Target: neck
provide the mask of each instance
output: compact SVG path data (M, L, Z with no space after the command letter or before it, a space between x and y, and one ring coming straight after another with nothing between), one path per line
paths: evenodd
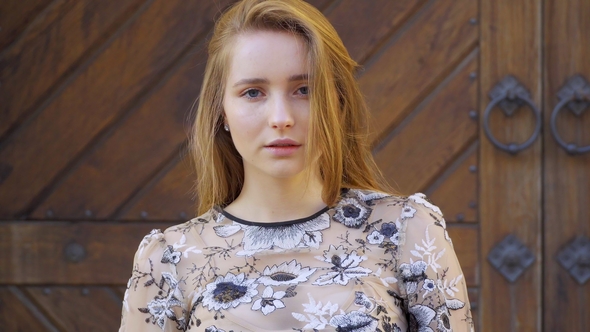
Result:
M307 217L317 212L326 206L321 197L322 191L322 183L319 175L311 175L303 174L290 178L277 178L266 176L256 176L252 174L245 177L244 185L240 194L234 201L224 209L229 213L245 220L261 222L285 221Z

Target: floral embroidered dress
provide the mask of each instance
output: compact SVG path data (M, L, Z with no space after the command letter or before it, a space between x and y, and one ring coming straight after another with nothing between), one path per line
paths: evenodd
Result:
M199 217L161 232L155 229L143 239L135 256L133 270L124 298L120 331L204 331L208 332L251 331L348 331L352 332L451 331L472 331L472 321L465 282L440 210L419 193L408 197L392 196L376 192L352 189L344 190L336 206L324 209L307 218L289 221L263 223L241 220L216 207Z

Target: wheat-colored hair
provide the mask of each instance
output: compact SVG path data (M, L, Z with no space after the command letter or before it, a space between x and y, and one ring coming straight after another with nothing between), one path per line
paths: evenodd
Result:
M244 171L241 157L235 147L229 133L221 129L224 123L223 100L231 53L231 45L238 35L253 31L266 30L294 33L304 41L308 50L310 101L310 124L306 146L314 147L306 150L307 161L315 159L323 182L322 200L331 207L338 200L341 188L351 188L381 190L386 185L372 157L367 139L367 127L368 113L365 102L354 76L358 65L349 55L333 26L317 9L301 0L243 0L230 7L217 21L208 48L208 59L198 105L195 123L190 141L190 149L197 173L196 192L198 202L197 215L202 214L215 205L223 206L232 202L240 193L244 180ZM316 157L312 158L311 149Z

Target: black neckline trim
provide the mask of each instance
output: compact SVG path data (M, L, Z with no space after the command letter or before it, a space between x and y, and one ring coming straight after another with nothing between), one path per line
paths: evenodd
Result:
M329 210L331 208L327 206L322 209L314 214L308 217L293 220L273 222L255 222L246 220L236 217L224 210L224 209L220 208L220 212L226 217L235 222L246 225L250 226L271 227L275 227L288 226L303 223L314 219L318 217Z

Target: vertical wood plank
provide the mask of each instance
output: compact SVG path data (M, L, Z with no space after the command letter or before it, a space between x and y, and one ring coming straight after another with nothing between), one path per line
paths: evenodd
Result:
M541 331L541 194L541 139L537 140L531 147L514 156L495 148L480 129L481 144L480 153L480 208L481 230L480 234L481 252L480 261L482 265L480 313L482 331ZM535 104L539 106L541 99L541 0L483 0L481 4L481 71L480 110L482 115L489 101L488 92L508 74L513 75L527 87ZM510 283L488 262L487 257L491 249L509 234L517 236L535 255L535 263L524 272L516 282ZM490 124L495 135L502 142L524 142L531 134L535 125L530 108L520 107L512 117L505 117L499 108L495 108Z
M590 316L587 311L590 306L590 281L581 286L557 261L556 256L571 240L580 235L590 238L590 152L583 155L569 155L556 142L550 132L549 127L551 114L558 101L557 94L567 80L578 73L590 81L590 2L586 0L545 0L544 43L545 58L544 65L546 79L544 96L546 133L545 138L544 196L545 264L544 289L544 325L547 331L590 331ZM564 140L579 145L590 145L590 108L586 108L583 114L577 117L566 107L558 115L558 132Z

